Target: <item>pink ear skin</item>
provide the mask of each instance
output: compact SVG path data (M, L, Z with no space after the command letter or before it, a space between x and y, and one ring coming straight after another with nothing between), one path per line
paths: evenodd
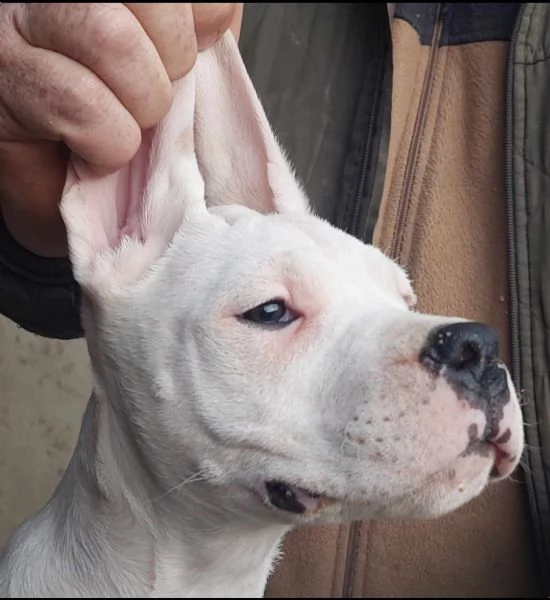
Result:
M174 84L174 104L165 119L155 128L143 132L141 146L130 163L115 173L105 176L95 176L77 156L71 157L61 205L61 210L67 229L70 254L76 279L87 294L99 297L108 295L136 280L154 264L165 250L187 217L207 212L204 201L204 184L198 168L194 148L193 133L195 77L192 73Z

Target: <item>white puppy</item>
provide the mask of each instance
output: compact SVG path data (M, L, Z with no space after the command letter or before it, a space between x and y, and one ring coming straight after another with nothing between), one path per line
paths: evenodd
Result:
M130 166L109 177L93 178L75 158L71 165L62 206L75 274L83 290L83 320L96 383L72 461L49 503L15 532L0 556L0 596L22 597L261 597L283 535L294 526L362 518L431 518L453 510L479 494L489 481L507 477L518 464L523 447L522 416L507 370L497 361L497 337L483 325L413 312L414 294L404 271L375 248L366 245L310 214L307 202L279 148L229 33L212 49L200 55L193 72L175 85L174 107L160 126L145 135L141 150Z

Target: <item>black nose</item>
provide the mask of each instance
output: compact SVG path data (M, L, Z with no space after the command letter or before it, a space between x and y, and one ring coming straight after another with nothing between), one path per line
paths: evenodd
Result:
M442 326L432 330L421 352L420 359L423 364L438 373L445 367L448 371L447 375L463 373L473 377L477 382L481 381L485 372L494 366L498 355L499 345L497 334L490 328L483 324L472 322L466 322Z
M429 334L426 342L420 354L420 362L435 374L443 376L449 385L455 390L457 397L465 400L474 408L484 411L487 418L486 427L480 439L493 439L498 433L504 407L510 400L506 371L497 363L498 351L498 337L492 329L480 323L467 322L453 324L433 329Z

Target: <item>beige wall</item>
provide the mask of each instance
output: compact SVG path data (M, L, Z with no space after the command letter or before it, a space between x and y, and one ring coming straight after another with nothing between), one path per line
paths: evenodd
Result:
M17 327L10 321L0 317L0 545L14 528L46 502L63 472L72 453L80 425L80 420L91 389L91 379L86 348L82 340L65 342L48 340L32 335Z

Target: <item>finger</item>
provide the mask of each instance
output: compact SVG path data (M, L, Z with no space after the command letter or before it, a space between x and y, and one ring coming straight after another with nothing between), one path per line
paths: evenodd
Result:
M93 3L41 4L29 3L20 5L14 13L17 27L23 38L33 46L53 51L84 65L103 81L143 129L153 126L165 115L171 105L172 95L170 80L155 46L131 11L119 3Z
M239 41L242 24L244 9L244 3L238 3L230 25L231 30L233 35L237 41Z
M154 45L171 80L176 80L184 76L193 66L196 58L197 50L196 36L194 29L192 8L190 3L128 3L124 5L132 12Z
M18 242L35 254L51 257L65 256L67 252L66 231L58 206L66 177L67 149L60 143L43 141L32 143L0 143L0 177L1 185L0 194L2 215L7 227Z
M199 51L202 51L213 45L225 32L230 26L239 7L239 3L193 3L193 13L195 30L197 37Z
M18 123L25 128L29 138L57 140L65 142L69 148L93 165L113 170L122 166L130 160L138 149L141 139L141 131L137 122L103 82L88 69L66 57L47 50L27 46L23 48L12 48L12 57L18 66L17 71L5 70L0 73L0 86L2 86L3 104L10 114L15 115Z

